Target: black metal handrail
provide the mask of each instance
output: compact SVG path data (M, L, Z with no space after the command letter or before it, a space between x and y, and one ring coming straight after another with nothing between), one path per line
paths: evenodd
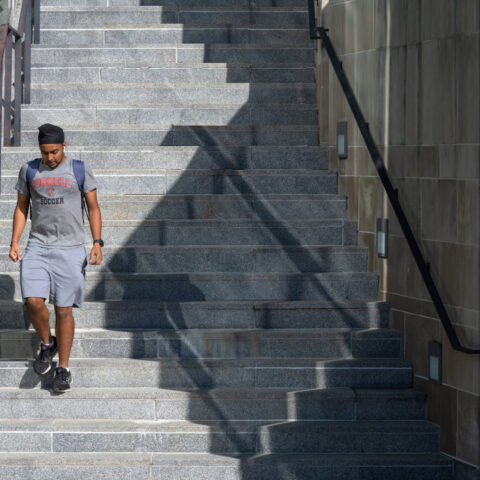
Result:
M21 103L28 104L31 100L31 51L32 37L35 44L40 42L40 0L23 0L19 20L18 30L7 24L0 25L0 95L2 99L3 113L3 146L19 146L21 139ZM0 133L2 125L2 115L0 115ZM0 143L0 163L1 161L1 141Z
M316 26L316 22L314 0L308 0L310 36L312 40L317 39L321 40L337 76L374 164L408 244L416 262L441 322L453 349L468 354L480 354L480 349L473 349L465 347L461 344L430 272L430 264L426 262L417 242L398 198L398 190L394 188L389 177L388 172L365 119L336 52L328 35L328 29Z

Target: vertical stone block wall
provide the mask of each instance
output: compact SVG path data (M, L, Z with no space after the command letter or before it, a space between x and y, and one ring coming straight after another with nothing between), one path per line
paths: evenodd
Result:
M412 226L432 267L433 275L464 345L480 347L480 204L480 2L476 0L319 0L321 23L327 27L376 140L382 151ZM340 191L349 197L349 215L359 223L359 243L370 248L370 270L381 274L381 294L392 304L392 326L404 332L404 356L414 364L416 387L428 393L428 417L442 427L441 448L445 452L475 466L480 466L480 356L470 356L452 351L424 287L411 255L397 225L335 76L325 55L318 49L318 66L321 140L329 146L331 167L339 171ZM434 385L427 380L427 348L430 338L443 343L443 386ZM388 260L377 259L375 252L375 218L390 217L390 254ZM348 120L349 155L347 160L337 160L335 147L337 121Z

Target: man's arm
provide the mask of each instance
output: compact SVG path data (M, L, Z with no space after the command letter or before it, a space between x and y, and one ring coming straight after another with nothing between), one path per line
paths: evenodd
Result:
M89 216L90 227L93 239L100 239L102 226L100 207L99 207L97 199L97 191L95 189L85 194L85 198ZM102 262L102 253L101 246L96 242L91 250L89 263L95 265L100 265Z
M11 260L15 262L21 259L20 248L18 243L23 232L27 219L29 204L30 196L18 192L17 199L17 204L14 212L13 221L13 228L12 233L11 246L9 256Z

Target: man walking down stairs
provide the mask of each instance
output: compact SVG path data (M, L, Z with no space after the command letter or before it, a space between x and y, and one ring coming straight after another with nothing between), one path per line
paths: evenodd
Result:
M37 345L36 336L23 317L17 268L7 259L1 264L0 385L0 478L187 479L387 479L451 480L451 461L439 454L439 428L425 421L424 397L412 389L412 367L400 358L400 333L388 328L388 306L377 300L377 277L367 272L367 250L357 246L355 224L346 219L347 200L337 193L336 173L328 170L327 152L319 145L313 47L308 37L306 3L302 0L42 0L41 43L32 52L32 103L22 109L22 147L4 149L0 211L6 257L18 166L37 156L36 129L42 122L62 125L68 142L66 156L86 161L96 175L103 218L104 265L87 269L85 305L76 317L76 334L70 365L76 386L65 395L51 395L51 376L40 381L31 368Z

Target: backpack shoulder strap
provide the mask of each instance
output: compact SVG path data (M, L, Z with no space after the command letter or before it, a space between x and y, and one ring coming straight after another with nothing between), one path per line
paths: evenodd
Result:
M26 175L26 181L28 190L30 191L31 182L32 182L35 176L39 169L40 164L42 159L40 157L29 162L28 161Z
M88 213L85 202L85 196L83 190L85 179L85 165L83 161L74 159L72 162L74 175L80 190L82 202L82 218L84 218L84 214L87 213L87 218L89 218Z
M73 170L75 178L79 187L80 191L83 196L83 188L85 180L85 165L83 161L74 159L72 163L73 163Z

